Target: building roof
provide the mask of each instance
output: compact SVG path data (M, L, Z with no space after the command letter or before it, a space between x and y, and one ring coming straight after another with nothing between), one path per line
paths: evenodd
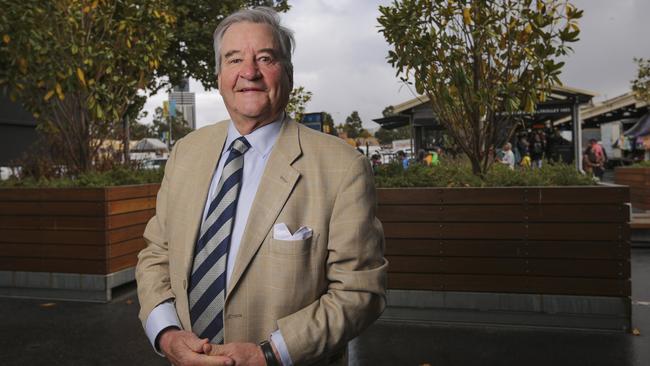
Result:
M638 100L632 91L626 93L610 99L592 105L588 105L581 108L580 113L581 120L586 124L603 123L619 120L625 118L638 118L645 113L643 109L650 107L646 102ZM556 126L570 121L572 117L564 117L554 122Z
M407 125L409 122L408 114L415 108L429 102L429 97L425 95L421 95L401 103L393 106L393 111L394 115L386 117L378 118L373 120L385 128L390 129ZM583 89L557 85L552 87L551 92L547 100L549 102L540 103L540 105L549 104L556 104L566 102L572 102L572 98L576 100L581 104L587 103L591 102L592 98L598 95L597 93ZM572 120L570 115L567 118L568 121Z

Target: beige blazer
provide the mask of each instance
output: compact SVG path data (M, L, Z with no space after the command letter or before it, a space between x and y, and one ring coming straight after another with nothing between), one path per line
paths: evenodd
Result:
M247 341L256 343L268 338L271 332L280 328L294 364L343 364L345 345L376 319L385 307L385 280L387 263L383 256L384 246L383 230L375 215L376 199L372 171L367 159L340 139L317 132L286 118L268 161L253 203L228 287L224 317L225 342ZM184 329L191 329L187 291L195 244L210 183L227 135L227 121L194 132L178 142L172 151L157 199L156 215L149 221L143 236L149 245L140 253L136 273L141 310L139 316L144 325L152 309L165 300L174 299L176 311ZM304 225L313 228L313 237L302 241L285 241L272 239L272 228L275 223L286 223L292 232Z

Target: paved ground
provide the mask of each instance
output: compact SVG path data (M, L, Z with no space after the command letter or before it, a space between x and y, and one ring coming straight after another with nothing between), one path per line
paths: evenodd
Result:
M352 343L350 365L418 365L427 364L445 366L459 365L504 366L535 365L650 366L650 253L650 249L634 249L632 254L633 296L633 326L641 331L640 337L629 334L540 329L404 324L378 322ZM138 305L134 285L126 285L110 304L97 304L66 302L51 303L37 300L0 299L0 365L165 365L166 361L153 353L137 318Z

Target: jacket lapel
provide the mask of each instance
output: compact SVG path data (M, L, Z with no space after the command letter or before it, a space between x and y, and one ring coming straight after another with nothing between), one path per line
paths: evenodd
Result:
M189 182L191 193L186 196L188 200L188 205L191 216L187 220L188 224L183 233L182 243L184 243L183 252L183 267L185 278L183 279L189 280L189 276L191 271L194 253L194 249L202 219L203 213L211 182L221 154L227 135L228 127L229 123L220 123L212 127L207 127L212 129L207 136L207 141L197 144L201 148L196 167L195 174Z
M297 123L287 118L284 123L268 161L255 197L253 202L229 284L227 292L229 296L237 284L267 235L291 193L300 176L299 172L290 165L301 155L301 151Z

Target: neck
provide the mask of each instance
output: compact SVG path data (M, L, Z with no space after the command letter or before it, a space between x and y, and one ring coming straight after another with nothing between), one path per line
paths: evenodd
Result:
M243 136L247 135L259 128L269 124L277 120L281 116L282 110L275 115L271 118L263 120L250 119L238 120L232 119L233 123L238 132Z

